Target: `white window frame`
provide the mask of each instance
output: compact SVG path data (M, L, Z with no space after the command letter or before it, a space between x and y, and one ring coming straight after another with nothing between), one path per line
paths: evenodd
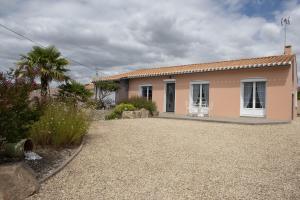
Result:
M146 97L148 101L149 99L149 87L152 87L152 99L153 97L153 88L152 84L142 84L144 85L139 85L139 96L143 97L142 96L142 87L147 87L147 97Z
M209 81L199 80L197 81L192 81L190 82L189 97L190 101L189 99L189 113L192 114L199 114L198 111L200 107L202 104L202 98L200 98L199 106L193 104L193 85L198 84L200 84L200 91L202 91L202 84L208 84L209 86L209 91L210 89L210 83ZM205 113L202 113L208 115L209 109L209 107L210 103L209 103L208 107L202 107L201 111ZM210 92L209 93L210 95ZM210 101L210 98L209 99Z
M264 78L247 78L249 79L245 79L241 80L240 89L240 116L251 117L264 117L266 116L267 98L267 80ZM256 100L255 96L256 92L256 82L265 82L265 104L264 108L244 108L244 84L245 82L249 82L253 83L253 104L255 107Z

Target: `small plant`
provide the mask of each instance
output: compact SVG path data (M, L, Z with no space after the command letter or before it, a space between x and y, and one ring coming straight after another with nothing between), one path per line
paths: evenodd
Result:
M122 115L123 111L133 111L137 109L131 104L128 104L122 103L118 105L117 105L114 109L112 113L106 116L105 119L109 120L114 119L120 118Z
M43 116L41 116L40 120L34 123L31 127L29 132L31 137L35 143L43 146L48 145L52 145L56 147L75 145L80 143L83 137L86 133L89 126L89 122L87 114L80 110L72 104L68 104L60 102L53 102L46 106Z
M155 102L147 100L146 98L137 96L133 96L135 97L132 97L125 101L123 101L123 103L127 103L131 104L137 109L141 109L143 108L147 110L152 114L153 114L153 112L157 111L157 108Z

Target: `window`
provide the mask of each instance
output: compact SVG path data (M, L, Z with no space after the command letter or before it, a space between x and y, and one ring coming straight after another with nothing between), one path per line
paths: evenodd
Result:
M250 108L248 109L255 108L261 108L261 109L265 108L265 82L261 81L257 82L244 82L244 87L243 106L245 108Z
M152 86L141 86L141 96L147 99L148 100L152 100Z
M201 107L208 107L209 105L209 84L192 84L193 89L192 87L193 106L197 106L201 105Z

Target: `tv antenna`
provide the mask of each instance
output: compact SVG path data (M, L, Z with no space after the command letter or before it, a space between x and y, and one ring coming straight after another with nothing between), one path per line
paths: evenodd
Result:
M286 35L287 29L287 25L290 25L290 16L286 17L281 18L281 26L285 27L284 28L284 44L286 47L286 37L287 33Z

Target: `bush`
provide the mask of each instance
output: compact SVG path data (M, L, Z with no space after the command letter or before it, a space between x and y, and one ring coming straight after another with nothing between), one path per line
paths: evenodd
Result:
M36 106L30 106L32 102L29 97L30 92L37 88L37 85L33 82L30 81L25 78L18 78L13 75L13 71L12 71L5 74L0 72L0 136L1 140L5 140L12 143L19 141L21 139L26 137L26 134L30 126L34 121L38 120L40 113Z
M113 112L110 114L105 116L105 120L111 120L119 118L119 115L114 112Z
M123 111L132 111L137 109L131 104L128 104L122 103L118 105L114 108L114 109L112 113L106 116L105 119L109 120L119 118L121 117Z
M56 147L75 145L80 143L83 137L86 133L88 129L89 125L89 120L87 114L77 108L73 105L60 102L53 102L46 106L43 116L41 116L40 120L34 123L31 127L29 132L31 137L35 144L41 145L43 146L48 145L52 145Z
M123 101L123 103L127 103L132 104L135 108L140 109L145 108L143 109L147 109L152 115L153 113L153 112L157 111L157 108L155 102L147 100L146 98L137 96L133 96L135 97L132 97L125 101Z
M132 104L128 104L122 103L118 105L117 105L114 110L115 113L121 115L123 111L132 111L136 109Z

